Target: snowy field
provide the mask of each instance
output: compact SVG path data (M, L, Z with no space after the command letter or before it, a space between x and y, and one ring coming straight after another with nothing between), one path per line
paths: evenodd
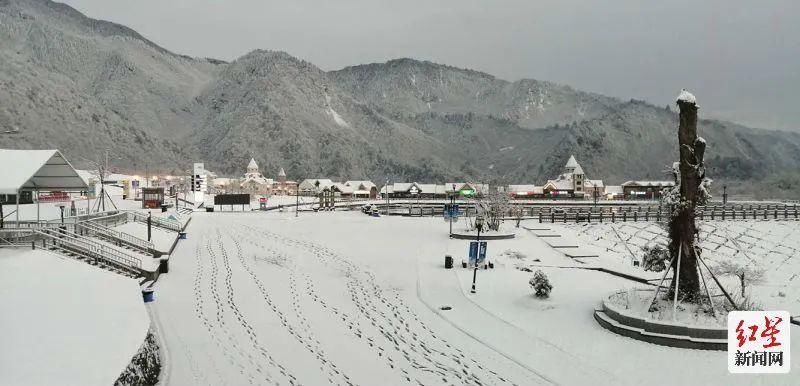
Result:
M0 385L112 385L142 344L151 321L143 304L139 285L135 280L76 261L40 250L0 248L0 297L2 304L0 315Z
M764 270L764 279L750 287L755 298L767 309L788 310L792 316L800 316L800 221L782 221L740 220L732 221L701 222L699 236L704 258L712 268L723 261L742 261ZM601 255L604 264L630 267L634 256L642 256L642 248L648 245L660 244L667 245L667 235L662 225L655 223L628 223L607 224L547 224L555 231L560 232L584 245L590 246ZM722 278L723 283L730 292L737 293L740 287L734 277ZM716 286L710 286L713 293Z
M422 384L530 385L535 384L712 384L716 385L797 384L796 374L755 378L727 374L726 353L661 347L619 336L600 327L591 316L603 296L619 289L640 288L641 284L601 272L588 270L529 231L519 228L516 240L489 241L489 255L496 269L478 271L478 294L468 294L473 272L459 267L467 251L467 241L449 240L447 224L436 218L367 217L357 212L302 213L298 219L290 212L223 214L196 212L188 230L189 240L181 240L172 256L169 274L159 279L152 311L165 344L165 384L360 384L367 385ZM549 300L534 299L527 283L531 275L518 267L536 267L546 271L555 288ZM444 254L453 254L457 268L444 270ZM800 331L793 326L793 345L800 346ZM604 253L598 261L619 258Z

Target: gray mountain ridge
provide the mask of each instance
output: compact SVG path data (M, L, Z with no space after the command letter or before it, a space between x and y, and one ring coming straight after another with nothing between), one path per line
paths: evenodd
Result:
M625 101L549 82L527 79L509 82L481 72L412 59L401 59L350 67L328 72L283 52L255 50L231 62L187 57L168 51L126 27L85 17L71 7L46 0L0 0L0 132L15 132L0 136L0 148L59 148L80 168L108 149L118 157L111 162L122 170L185 173L191 162L205 162L207 168L220 174L239 175L253 156L268 176L283 166L290 178L335 177L350 179L439 181L450 180L483 181L493 183L541 183L557 174L570 154L575 154L589 177L616 184L633 179L666 179L665 169L677 158L677 113L638 100ZM718 190L725 183L735 192L764 194L779 197L796 190L800 165L800 134L749 128L725 121L701 120L699 130L708 141L707 166Z

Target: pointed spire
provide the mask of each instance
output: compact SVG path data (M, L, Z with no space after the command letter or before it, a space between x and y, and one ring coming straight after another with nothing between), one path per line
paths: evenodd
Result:
M579 166L579 165L574 156L575 155L571 155L568 161L565 166L565 168L569 169L573 169Z
M280 177L285 177L286 175L286 174L283 168L281 167L279 172L278 175Z
M248 170L253 169L258 169L258 166L253 157L250 161L247 168Z

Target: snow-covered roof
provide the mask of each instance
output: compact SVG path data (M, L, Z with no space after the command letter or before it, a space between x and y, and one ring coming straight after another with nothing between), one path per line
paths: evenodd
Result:
M258 169L258 166L254 158L251 158L251 159L247 167L249 169Z
M279 177L285 177L286 175L286 174L283 168L281 167L278 174Z
M354 191L353 187L340 183L335 183L331 185L331 188L336 190L344 194L352 194Z
M534 185L508 185L508 192L512 194L526 195L535 194L543 194L543 187Z
M605 187L605 190L606 194L619 194L619 195L623 194L623 187L619 185L610 185Z
M579 164L578 167L577 165L573 171L573 174L582 175L584 175L585 174L581 166Z
M548 180L547 184L544 185L543 189L548 190L560 190L558 191L567 190L573 190L574 188L573 184L571 180Z
M678 97L677 98L677 102L683 102L692 104L696 104L696 99L694 95L686 90L687 89L682 89Z
M330 179L306 179L299 183L299 188L302 190L308 190L317 188L316 182L319 181L319 189L323 189L331 187L335 183Z
M676 184L672 181L649 181L639 180L637 181L627 181L621 185L624 187L632 186L636 187L656 187L673 186Z
M0 170L0 194L16 194L20 190L65 191L74 191L89 190L86 182L58 150L16 150L0 149L0 165L4 165Z
M601 188L605 185L604 184L602 180L586 180L586 185L589 186L594 187Z
M570 169L572 168L576 168L580 166L573 155L571 155L566 164L565 167Z
M350 181L345 181L344 185L352 187L355 189L358 189L362 187L366 190L370 190L372 188L377 186L371 181L367 180L352 180Z

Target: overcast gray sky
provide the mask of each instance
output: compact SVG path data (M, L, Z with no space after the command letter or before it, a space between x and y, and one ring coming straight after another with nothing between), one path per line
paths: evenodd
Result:
M800 130L800 109L796 106L800 92L800 0L524 0L488 1L466 0L134 0L68 0L64 1L89 16L125 24L164 47L181 54L232 60L256 48L283 50L327 70L400 57L410 57L485 71L504 79L530 78L560 82L576 88L624 98L644 99L660 106L671 102L683 86L695 92L704 116L724 118L757 127Z

